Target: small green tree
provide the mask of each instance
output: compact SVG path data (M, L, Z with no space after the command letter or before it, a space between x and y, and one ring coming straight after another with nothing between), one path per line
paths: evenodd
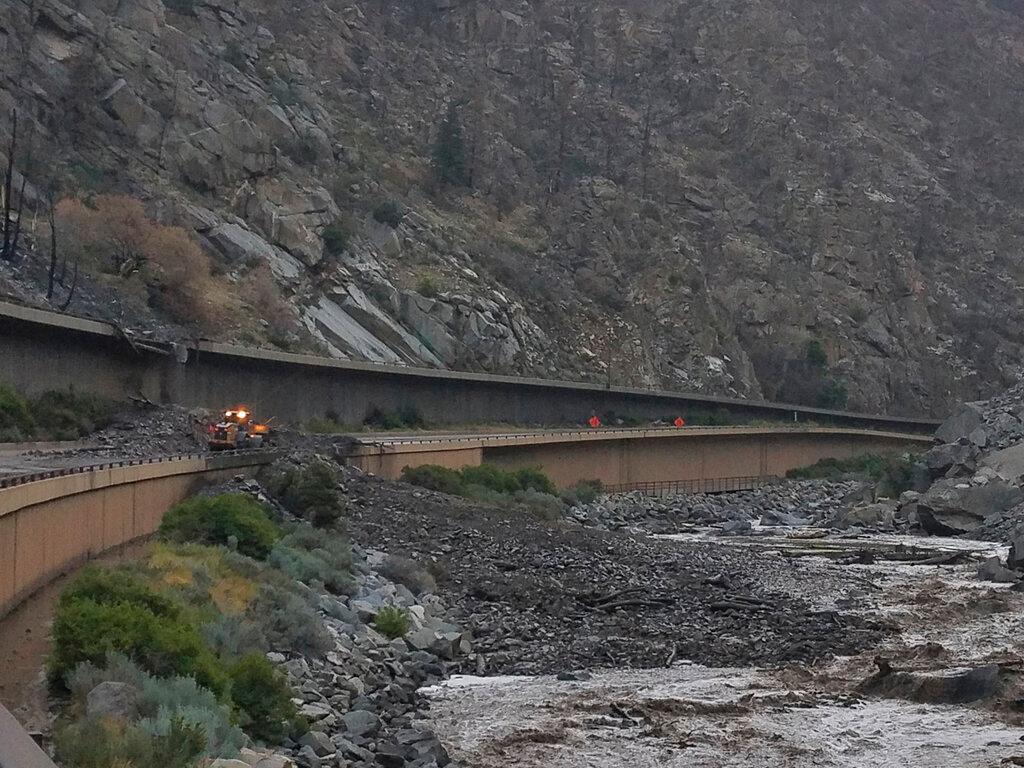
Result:
M824 383L818 397L818 406L824 408L841 410L846 408L848 404L848 392L846 384L842 379L836 378L827 378Z
M441 183L456 186L468 185L469 179L464 139L456 105L451 103L440 125L433 152L433 163L436 176Z
M828 359L826 351L820 341L816 340L812 340L808 342L806 349L806 362L813 368L820 369L824 369L828 367Z

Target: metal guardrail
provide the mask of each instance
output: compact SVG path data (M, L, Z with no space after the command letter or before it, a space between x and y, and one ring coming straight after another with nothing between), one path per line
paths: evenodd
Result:
M538 430L526 432L462 434L419 436L401 436L389 437L378 434L368 438L362 438L357 434L350 435L363 445L370 446L427 445L449 443L481 442L490 440L503 441L528 440L540 437L598 437L602 435L625 434L640 437L651 435L677 434L682 435L704 430L725 432L738 430L737 434L764 433L861 433L904 434L909 439L930 439L930 436L871 428L791 425L780 424L767 427L741 425L676 427L653 428L649 427L617 427L563 430Z
M139 459L124 460L43 471L0 478L0 489L13 487L33 482L74 475L119 468L158 464L191 459L215 459L235 457L262 457L267 459L267 464L280 454L272 449L248 449L250 450L226 451L214 453L197 452Z
M743 476L737 477L657 481L651 481L605 486L605 491L609 493L639 492L651 495L668 495L682 493L718 493L756 489L779 481L778 476Z

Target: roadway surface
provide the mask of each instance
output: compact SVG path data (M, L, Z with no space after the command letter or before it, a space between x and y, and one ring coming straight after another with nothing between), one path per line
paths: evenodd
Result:
M653 438L718 435L815 434L865 434L898 437L928 443L932 441L932 436L888 430L867 429L852 427L771 425L757 426L629 427L575 428L514 430L505 429L461 431L350 433L346 435L365 445L384 446L408 446L452 443L487 446L521 443L543 443L596 440Z

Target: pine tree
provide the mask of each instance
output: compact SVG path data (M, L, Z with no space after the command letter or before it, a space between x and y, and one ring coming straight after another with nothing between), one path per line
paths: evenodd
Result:
M465 147L461 125L455 103L449 105L445 116L440 126L433 153L433 163L437 178L441 183L459 186L468 185L469 181Z

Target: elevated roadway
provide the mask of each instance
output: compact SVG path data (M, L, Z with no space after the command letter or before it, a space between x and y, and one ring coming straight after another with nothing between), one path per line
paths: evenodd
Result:
M911 432L820 426L744 426L736 427L710 427L555 430L461 433L359 435L355 446L349 451L348 462L364 470L392 479L400 477L403 468L432 464L453 468L490 463L509 469L539 467L561 488L583 480L600 480L605 486L617 490L641 489L659 484L690 490L736 489L758 485L767 478L783 476L789 470L806 466L825 458L844 458L866 453L883 453L912 449L922 450L933 441L929 436Z
M180 344L158 343L141 334L131 335L105 323L0 302L0 378L29 394L68 386L119 400L134 394L156 402L220 409L227 403L245 402L264 414L295 424L330 414L342 423L360 424L374 408L394 412L410 408L434 424L480 423L545 424L584 423L592 413L612 414L648 422L703 411L723 410L735 421L765 420L901 432L934 433L937 420L849 412L687 393L602 386L598 384L364 363L241 347L203 340Z

